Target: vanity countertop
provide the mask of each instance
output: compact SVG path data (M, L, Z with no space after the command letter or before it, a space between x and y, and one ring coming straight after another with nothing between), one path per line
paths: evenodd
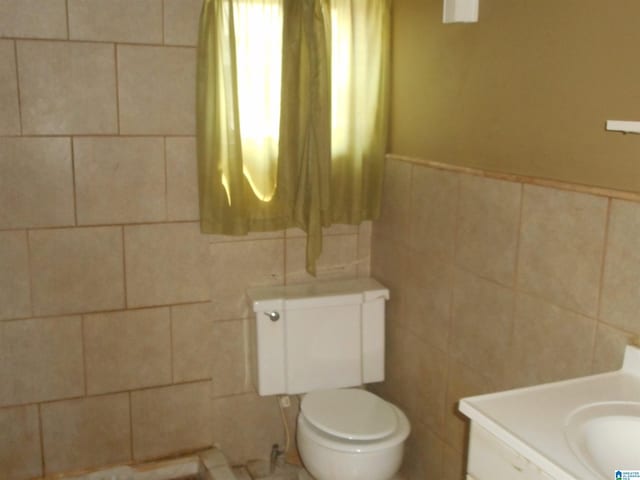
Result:
M617 371L558 382L462 399L458 407L461 412L517 452L537 465L553 478L561 480L580 480L601 479L598 475L585 466L572 451L565 437L565 426L568 418L573 411L586 405L603 402L640 402L640 349L627 346L623 367Z

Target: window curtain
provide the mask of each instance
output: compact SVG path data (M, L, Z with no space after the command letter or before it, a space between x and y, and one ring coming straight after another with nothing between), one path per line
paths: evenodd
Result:
M322 228L334 223L355 224L378 217L387 133L390 0L204 0L200 23L197 82L197 133L201 232L242 236L251 231L266 231L298 226L307 233L307 270L314 275L316 261L322 250Z

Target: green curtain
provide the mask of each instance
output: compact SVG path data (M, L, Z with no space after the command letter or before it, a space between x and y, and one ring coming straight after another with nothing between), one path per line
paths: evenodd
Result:
M296 226L307 232L307 270L314 275L316 262L322 251L322 228L334 223L356 224L379 216L382 179L387 138L390 0L204 0L200 23L197 81L197 128L201 232L242 236L251 231L270 231ZM249 74L242 62L246 43L257 39L260 48L273 48L273 29L248 27L257 8L269 23L281 21L281 42L280 81L278 133L253 134L254 126L246 121L255 114L243 104L244 92L256 93L256 83L249 87L241 80ZM278 136L276 149L271 149L274 134ZM273 83L275 76L269 76L265 84ZM249 11L249 22L240 18ZM255 61L264 60L261 51ZM253 77L261 81L263 77L254 73Z

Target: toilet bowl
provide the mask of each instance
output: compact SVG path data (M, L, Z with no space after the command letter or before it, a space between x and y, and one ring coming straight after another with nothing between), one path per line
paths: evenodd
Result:
M303 397L297 425L297 442L300 455L305 467L316 480L390 480L397 472L401 465L405 441L410 432L410 426L406 416L399 408L369 392L358 389L336 389L310 392Z

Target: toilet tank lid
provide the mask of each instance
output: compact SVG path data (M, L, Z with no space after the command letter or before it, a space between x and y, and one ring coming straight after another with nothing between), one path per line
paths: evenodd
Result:
M373 278L359 278L354 279L327 281L305 284L278 286L256 287L247 289L247 296L255 312L286 307L295 308L302 305L310 299L314 299L318 302L317 306L332 304L362 303L379 299L389 299L389 290Z
M335 389L310 392L305 395L301 403L301 412L310 423L320 430L341 438L352 440L368 441L382 439L392 434L397 426L397 417L393 408L388 402L365 390L355 389Z

